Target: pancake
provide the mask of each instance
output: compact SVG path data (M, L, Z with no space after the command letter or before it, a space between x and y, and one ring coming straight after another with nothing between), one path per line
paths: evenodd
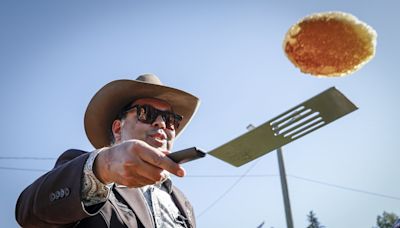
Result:
M290 28L285 37L283 47L286 55L293 64L303 72L317 76L326 77L338 77L350 74L358 70L375 55L376 43L377 34L374 29L351 14L340 12L325 12L313 14L304 18Z

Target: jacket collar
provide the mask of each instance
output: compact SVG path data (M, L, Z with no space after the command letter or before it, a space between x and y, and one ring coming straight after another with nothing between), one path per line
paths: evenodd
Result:
M150 212L148 208L148 206L144 197L141 191L137 188L131 188L125 187L119 186L121 187L116 187L115 189L125 200L129 206L135 213L138 218L145 228L151 228L155 227L153 217Z
M151 228L155 227L153 216L149 210L146 200L143 195L142 191L138 188L130 188L123 186L119 186L114 188L125 200L129 206L134 212L145 228ZM180 211L184 217L188 219L190 227L195 227L194 216L192 213L191 206L190 204L181 191L171 184L173 183L168 178L168 183L167 181L163 183L164 185L171 194L173 200Z

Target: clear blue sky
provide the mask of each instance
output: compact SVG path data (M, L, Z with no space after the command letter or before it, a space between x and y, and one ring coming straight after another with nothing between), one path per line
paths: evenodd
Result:
M210 150L245 132L248 124L258 125L334 85L358 106L359 110L285 147L284 155L295 227L305 227L307 213L313 209L322 224L330 228L357 227L370 227L375 225L376 216L384 211L400 213L400 190L398 164L400 160L399 115L400 80L399 76L399 17L400 3L396 1L246 1L68 1L19 1L3 0L0 4L0 53L1 157L28 156L54 158L69 148L77 148L89 151L93 150L84 133L83 118L87 103L98 89L109 81L122 78L133 78L142 73L151 72L157 74L165 84L184 89L200 97L202 102L196 117L175 144L175 150L196 146ZM276 156L273 152L238 169L211 157L185 165L188 176L174 181L191 200L198 215L198 227L255 227L265 220L265 227L286 227ZM351 13L375 28L378 34L377 52L374 59L357 72L344 78L322 79L303 74L288 61L282 50L282 43L285 33L292 24L309 13L337 10ZM55 160L18 160L0 159L0 178L3 185L0 197L0 227L17 227L14 217L15 202L21 191L44 172L5 169L3 167L45 170L52 169ZM238 177L252 167L247 176L238 182ZM388 197L365 193L361 191L385 195Z

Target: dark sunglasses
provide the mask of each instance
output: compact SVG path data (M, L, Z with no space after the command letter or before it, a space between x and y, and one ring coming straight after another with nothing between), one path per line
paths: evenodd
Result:
M137 118L140 122L148 124L152 124L157 118L160 114L162 118L166 125L166 128L171 129L171 130L178 129L180 123L183 118L182 116L177 114L170 111L165 111L159 110L149 105L134 105L129 107L122 113L125 114L136 108Z

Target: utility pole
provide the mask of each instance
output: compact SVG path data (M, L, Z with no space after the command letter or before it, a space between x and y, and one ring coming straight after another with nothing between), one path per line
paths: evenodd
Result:
M282 152L282 148L280 147L278 148L277 149L277 153L278 161L280 176L283 197L285 210L286 219L287 227L289 228L293 228L293 223L291 210L289 196L288 187L286 177L285 167L284 164Z
M282 147L278 147L280 148L277 148L277 153L279 170L281 183L283 197L285 210L286 219L287 227L289 228L293 228L293 222L289 197L288 187L286 177L285 167L284 164L282 152ZM254 129L255 127L254 125L250 124L246 127L249 131Z

